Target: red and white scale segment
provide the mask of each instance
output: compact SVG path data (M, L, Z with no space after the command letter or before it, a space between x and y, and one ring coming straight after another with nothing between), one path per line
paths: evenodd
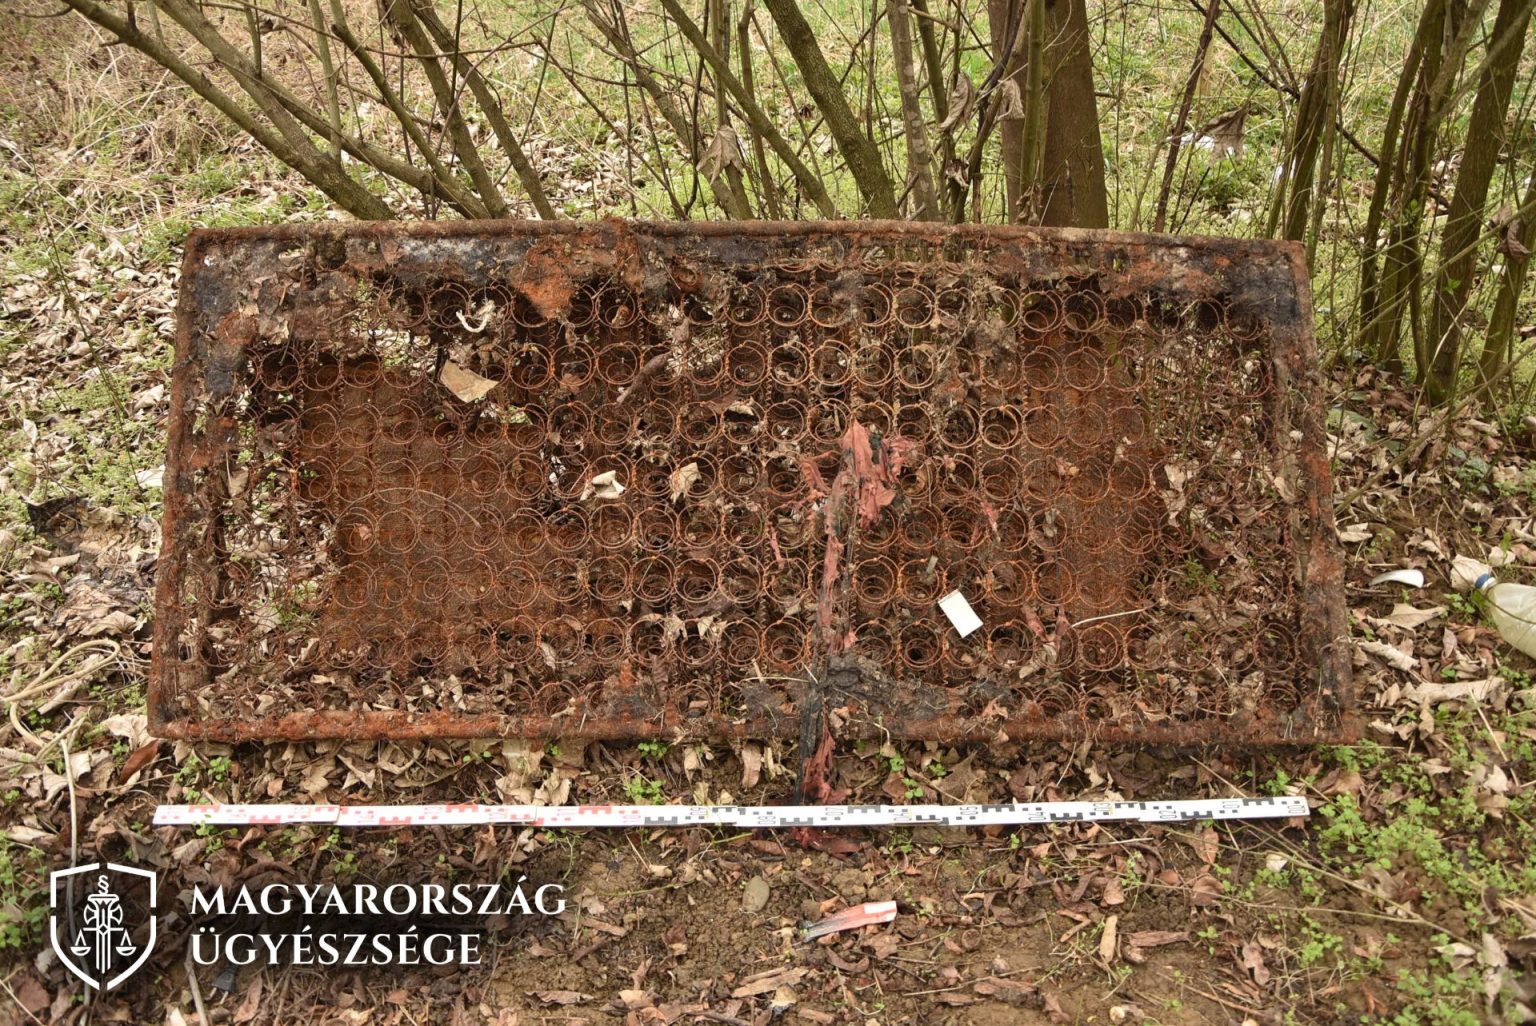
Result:
M906 805L663 806L647 805L553 806L467 804L401 805L200 804L157 806L154 819L155 826L319 825L341 827L365 827L515 825L560 828L620 828L725 826L748 829L866 827L921 825L959 826L1020 825L1081 821L1155 822L1308 817L1307 799L1296 796L1277 797L1151 801L1085 801L957 805L920 804Z

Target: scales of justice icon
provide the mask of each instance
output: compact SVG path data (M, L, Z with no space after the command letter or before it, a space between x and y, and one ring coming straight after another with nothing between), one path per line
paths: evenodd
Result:
M107 874L98 876L96 891L89 894L82 912L83 925L77 932L70 951L78 957L93 956L93 969L104 976L110 971L115 956L131 956L137 950L130 940L129 931L123 924L123 911L120 898L110 890Z
M50 872L49 895L49 937L54 951L65 968L92 988L104 991L116 988L144 966L154 950L157 934L157 880L155 871L111 862L95 862ZM112 888L115 880L120 888L141 880L144 893L142 902L128 902ZM74 897L78 884L86 884L89 891L77 905ZM144 937L135 940L139 928L134 918L143 914ZM95 887L88 885L94 877Z

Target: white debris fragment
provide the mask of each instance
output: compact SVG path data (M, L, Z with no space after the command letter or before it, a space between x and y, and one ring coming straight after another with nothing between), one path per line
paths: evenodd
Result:
M939 606L961 637L966 637L982 626L982 622L965 597L958 589L942 597L938 602Z
M1370 580L1370 587L1385 583L1400 583L1415 588L1423 587L1425 580L1423 572L1415 568L1408 568L1395 570L1383 573Z

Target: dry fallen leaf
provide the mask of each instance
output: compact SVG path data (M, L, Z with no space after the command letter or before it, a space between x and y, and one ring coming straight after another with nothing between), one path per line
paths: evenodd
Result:
M1501 677L1491 677L1482 680L1462 681L1424 681L1407 690L1403 696L1409 700L1429 705L1447 701L1460 701L1487 702L1496 689L1505 683Z
M619 991L614 1003L623 1010L631 1011L649 1007L654 1003L652 995L643 989L625 989Z
M973 990L980 995L1016 1005L1023 1004L1035 994L1035 987L1026 981L999 977L989 977L976 981L973 985Z
M1490 1003L1495 1001L1504 988L1508 958L1507 952L1502 944L1493 934L1485 932L1481 935L1481 950L1476 958L1483 968L1482 974L1485 998Z
M763 753L760 745L753 743L745 743L739 753L742 764L741 787L750 788L756 786L759 781L763 762Z
M1244 145L1243 138L1248 107L1246 103L1236 109L1219 114L1194 133L1194 146L1210 149L1213 159L1232 157L1240 159L1243 154Z
M1133 932L1126 937L1128 943L1135 946L1145 948L1155 947L1187 941L1188 936L1186 931L1146 930Z
M952 1007L959 1007L977 1003L980 999L972 995L959 991L943 991L935 995L935 1000L944 1005Z
M1394 604L1392 612L1386 617L1380 618L1381 622L1409 629L1413 629L1445 614L1447 606L1434 606L1421 609L1405 603Z
M780 1014L798 1002L798 997L791 986L783 985L775 989L770 1000L770 1012L776 1016Z
M997 86L996 120L1000 122L1022 121L1028 119L1019 84L1011 78L1006 78Z
M232 1021L237 1024L246 1023L255 1019L261 1008L261 1001L263 994L263 977L258 974L252 977L250 984L238 1007L234 1011Z
M617 480L617 471L609 470L596 475L592 478L584 488L579 497L580 502L595 498L603 500L618 499L626 490L625 484Z
M1336 533L1340 542L1348 544L1355 544L1364 542L1370 539L1373 535L1369 525L1364 523L1357 523L1337 528Z
M1217 905L1223 890L1221 882L1214 876L1208 873L1191 882L1191 900L1197 906L1207 907Z
M743 894L742 904L745 911L754 913L762 910L767 906L770 896L770 886L762 876L754 876L746 885Z
M671 500L675 502L683 496L688 490L702 476L698 462L690 462L679 467L669 476L670 494Z
M1525 223L1521 217L1512 217L1497 226L1500 230L1498 238L1497 251L1505 257L1517 262L1526 260L1532 254L1522 239Z
M956 83L948 98L949 113L938 126L938 132L943 133L951 131L969 116L977 100L978 94L976 87L967 75L962 73L957 76Z
M446 360L439 376L440 382L459 399L467 403L479 402L496 387L497 383L463 367L451 360Z
M123 738L137 748L148 744L154 740L148 730L148 719L146 713L121 713L103 719L100 724L106 731L117 737Z
M35 1017L49 1007L50 1003L49 993L36 976L29 973L22 978L17 986L13 988L15 997L22 1008Z
M810 973L810 967L798 967L769 972L759 978L751 979L731 991L732 998L745 998L776 991L779 987L793 985Z
M592 995L570 990L539 990L528 992L531 997L544 1004L562 1006L582 1003L592 1000Z
M1267 986L1272 976L1265 965L1260 945L1251 941L1243 943L1241 950L1241 959L1243 968L1247 971L1255 983L1260 986Z
M1106 961L1113 961L1117 948L1118 915L1111 915L1106 918L1100 940L1098 951L1101 958Z
M718 179L728 167L746 173L747 167L739 136L730 125L721 125L698 162L697 166L700 172L710 179Z
M1376 656L1394 668L1407 673L1415 673L1418 664L1412 656L1393 646L1383 642L1365 639L1355 639L1355 645L1361 650Z
M138 748L127 757L118 771L117 778L120 782L126 781L139 772L152 764L158 755L163 742L157 740Z
M1214 828L1207 827L1192 838L1190 842L1196 853L1205 865L1210 866L1216 862L1219 854L1219 836Z

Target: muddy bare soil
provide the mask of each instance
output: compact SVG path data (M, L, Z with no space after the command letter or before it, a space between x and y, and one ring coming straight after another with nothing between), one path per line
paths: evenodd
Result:
M802 843L773 832L668 831L576 832L467 828L329 833L307 829L137 830L150 811L147 798L122 805L95 842L102 853L160 867L168 895L190 886L295 880L561 883L569 907L557 917L493 917L478 967L400 971L207 967L196 974L210 1023L462 1022L1037 1023L1153 1021L1162 1023L1279 1022L1285 1008L1310 1007L1312 1022L1386 1006L1387 992L1375 981L1336 979L1321 987L1312 975L1294 971L1288 915L1299 895L1254 883L1264 865L1306 842L1299 824L1072 824L1014 831L935 828L809 833ZM1102 775L1150 795L1209 793L1210 782L1254 770L1213 755L1006 747L910 752L930 770L928 798L1040 799L1090 775ZM545 781L573 800L627 799L611 793L612 779L668 781L708 796L774 803L788 799L788 773L741 791L742 771L761 754L675 748L658 759L626 746L593 745L539 758ZM363 788L345 768L357 751L317 755L349 783L350 801L461 800L508 784L504 754L427 758L438 781L417 787L417 767ZM184 918L163 919L170 934L142 980L97 1005L94 1021L155 1022L196 1007L179 937ZM806 943L799 928L855 903L895 900L895 921ZM275 790L284 753L245 745L234 750L227 791ZM889 800L891 757L845 752L837 776L863 800ZM1368 912L1341 886L1318 906L1354 945L1383 944ZM184 784L170 782L168 800L185 800ZM1416 936L1411 923L1393 926L1399 938Z

